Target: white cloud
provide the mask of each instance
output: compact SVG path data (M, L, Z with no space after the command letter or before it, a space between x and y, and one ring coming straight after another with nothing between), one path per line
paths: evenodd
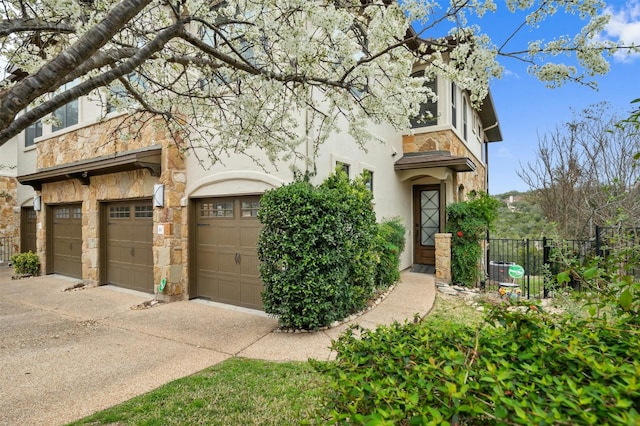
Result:
M632 44L640 45L640 0L631 0L626 2L618 7L610 5L605 8L605 13L611 15L611 19L605 29L603 36L616 41L621 41L627 44ZM626 53L617 53L616 58L624 61L631 59ZM636 54L632 56L636 58L640 56Z
M518 73L507 68L505 68L503 72L503 77L508 78L513 78L518 80L520 79L520 75Z

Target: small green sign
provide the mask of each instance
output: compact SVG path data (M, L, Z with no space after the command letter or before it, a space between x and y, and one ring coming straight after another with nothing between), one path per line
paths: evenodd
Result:
M166 285L166 278L162 278L159 286L158 291L159 293L163 292L164 289Z
M522 278L525 272L523 267L519 265L516 264L509 267L508 273L510 277L515 278Z

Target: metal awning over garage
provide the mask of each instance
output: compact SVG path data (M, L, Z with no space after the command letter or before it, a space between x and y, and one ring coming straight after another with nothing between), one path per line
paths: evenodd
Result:
M18 176L18 180L21 184L31 186L36 190L41 190L42 184L72 179L79 179L83 185L88 185L91 176L141 169L148 169L152 176L160 176L161 170L161 156L162 148L159 144L152 146L117 154L95 158L43 169L38 172L26 175Z
M417 169L438 168L443 167L458 172L470 172L476 170L476 166L470 158L466 157L452 155L447 151L434 151L428 152L405 153L402 158L395 162L394 166L395 170L406 170Z

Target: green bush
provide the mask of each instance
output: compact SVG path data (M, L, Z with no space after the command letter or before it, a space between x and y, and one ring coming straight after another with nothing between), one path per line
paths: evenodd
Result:
M38 255L30 251L25 253L20 253L12 255L11 260L14 270L17 275L38 275L40 266L40 261Z
M315 368L328 376L331 388L318 422L327 424L426 425L533 425L561 425L640 424L640 359L636 356L640 348L640 337L637 327L624 320L613 322L597 319L582 320L554 318L534 311L524 312L500 308L489 314L490 324L479 328L445 322L395 324L372 331L350 331L334 342L333 349L337 351L336 361L327 363L313 362Z
M364 308L367 301L375 292L375 254L371 249L374 245L376 226L371 193L360 178L351 183L343 171L330 176L320 185L314 186L305 178L298 179L292 183L265 193L261 200L261 208L258 215L263 227L258 243L258 256L261 262L260 273L265 286L262 296L265 312L277 316L282 327L313 329L328 325Z
M405 245L405 237L406 229L399 218L386 220L378 225L376 240L376 248L378 260L375 272L375 282L378 289L384 289L389 287L400 279L400 274L399 270L400 264L400 255L404 249Z
M472 287L481 276L481 269L479 264L482 253L481 242L485 237L487 229L491 227L497 216L498 207L500 202L487 194L488 193L470 192L470 200L447 205L447 222L446 231L452 234L452 255L451 264L452 282Z

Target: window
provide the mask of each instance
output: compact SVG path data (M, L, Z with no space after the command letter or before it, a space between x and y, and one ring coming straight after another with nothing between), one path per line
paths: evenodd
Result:
M452 125L455 129L457 126L457 89L456 85L452 81L451 86L451 119Z
M25 147L31 146L35 144L35 139L42 136L42 123L39 119L36 123L31 123L25 130Z
M70 209L68 208L59 208L55 210L54 218L57 219L69 219L70 217Z
M129 218L130 216L130 207L128 206L111 206L109 209L109 218Z
M336 171L341 170L345 172L348 178L350 175L350 165L346 163L337 161L336 164Z
M55 111L54 111L53 115L57 122L57 123L52 126L52 130L55 131L59 130L78 124L78 106L79 102L78 99L75 99ZM66 84L62 86L61 90L65 91L71 88L77 84L75 82L71 82Z
M135 208L135 218L149 218L153 217L153 207L150 205L136 205Z
M200 209L200 217L233 217L234 215L233 206L233 202L209 202L205 203L202 203Z
M463 98L463 109L462 113L463 117L463 124L462 122L463 128L463 136L464 140L467 140L468 132L468 115L467 108L468 110L466 98Z
M260 207L260 205L259 201L242 201L241 206L241 217L256 217Z
M364 182L365 186L369 191L373 192L373 172L369 170L364 170L363 174L364 178Z
M437 117L438 113L437 104L437 100L433 101L430 100L420 105L420 111L416 117L412 117L410 121L412 128L430 126L437 125ZM437 96L437 79L425 82L424 86L428 88ZM422 72L412 74L415 77L422 75Z

